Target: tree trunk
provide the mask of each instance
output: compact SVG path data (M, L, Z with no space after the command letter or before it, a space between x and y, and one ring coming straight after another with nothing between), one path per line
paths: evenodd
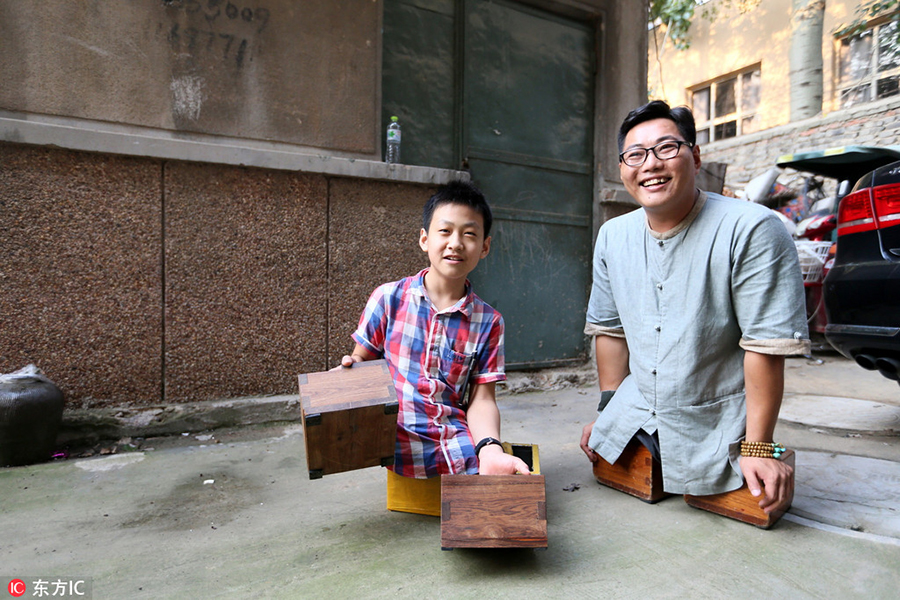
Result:
M821 112L823 96L823 60L822 53L825 0L792 0L790 63L790 120L795 121L814 116Z

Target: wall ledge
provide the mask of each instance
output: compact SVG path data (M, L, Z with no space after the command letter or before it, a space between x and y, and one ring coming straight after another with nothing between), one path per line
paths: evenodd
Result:
M410 165L393 164L280 143L177 132L77 119L30 114L0 110L0 142L16 143L119 155L263 168L407 183L440 185L456 179L470 180L469 172Z

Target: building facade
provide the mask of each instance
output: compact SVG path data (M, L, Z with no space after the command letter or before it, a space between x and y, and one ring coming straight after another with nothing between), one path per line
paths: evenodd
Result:
M537 283L524 277L532 261L579 274L579 282L554 290L574 307L586 301L589 256L579 256L610 202L623 194L616 171L615 128L627 110L645 99L646 14L642 4L619 0L311 0L147 1L129 3L0 0L0 373L34 363L64 390L68 409L140 408L296 391L296 374L333 367L350 346L349 336L371 290L380 283L414 273L427 263L416 243L423 203L437 185L455 178L474 178L498 208L498 233L489 270L495 303L519 305ZM582 332L556 331L567 345L542 355L544 334L528 335L527 314L510 311L508 347L524 366L586 359ZM404 165L382 163L384 129L394 113L402 119ZM575 149L560 143L573 105L581 112L573 122L586 130ZM546 78L561 72L560 88L546 92L543 78L530 87L520 71L534 67ZM565 255L540 255L547 235L575 239ZM578 181L567 195L548 197L539 180ZM521 115L549 114L543 123L502 122L499 106ZM530 258L506 253L523 233L535 239ZM504 261L517 263L517 271L503 269ZM554 105L557 92L570 103Z
M746 0L711 0L699 6L690 30L690 47L682 52L664 44L665 26L651 32L648 84L651 96L692 107L697 121L698 140L707 159L728 164L725 186L739 193L750 179L772 167L779 155L846 145L892 145L900 143L900 136L891 118L900 104L900 59L896 22L891 14L869 19L863 32L850 35L841 32L857 18L861 2L848 0ZM708 11L716 12L712 20L702 17Z

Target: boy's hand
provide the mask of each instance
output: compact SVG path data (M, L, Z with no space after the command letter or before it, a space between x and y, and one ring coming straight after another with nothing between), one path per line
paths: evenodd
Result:
M513 475L518 473L527 474L531 473L526 463L521 459L512 455L505 453L501 447L496 445L489 445L482 448L479 454L479 474L484 475Z
M354 362L361 362L357 360L354 360L352 356L346 355L342 357L340 365L329 370L332 371L338 371L342 369L352 367Z
M357 343L351 355L345 355L341 358L341 365L330 370L335 371L344 368L352 367L353 363L363 362L369 360L374 360L380 357L373 354Z

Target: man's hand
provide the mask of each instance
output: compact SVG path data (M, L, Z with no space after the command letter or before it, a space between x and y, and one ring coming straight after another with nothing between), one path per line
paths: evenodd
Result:
M527 474L531 473L526 463L521 459L504 452L501 446L491 444L483 447L479 453L479 474L484 475L513 475L518 473Z
M601 404L605 394L609 394L605 402L609 402L614 393L629 374L629 352L627 340L623 337L604 335L597 335L594 339L599 388L600 390ZM590 423L583 428L580 444L581 449L592 463L596 463L601 457L588 445L594 423Z
M755 496L763 496L759 503L760 508L766 513L786 507L794 481L793 469L782 461L771 458L762 458L741 456L740 461L740 467L750 492Z
M583 429L580 443L580 447L592 463L599 461L599 455L588 445L594 423L586 425Z

